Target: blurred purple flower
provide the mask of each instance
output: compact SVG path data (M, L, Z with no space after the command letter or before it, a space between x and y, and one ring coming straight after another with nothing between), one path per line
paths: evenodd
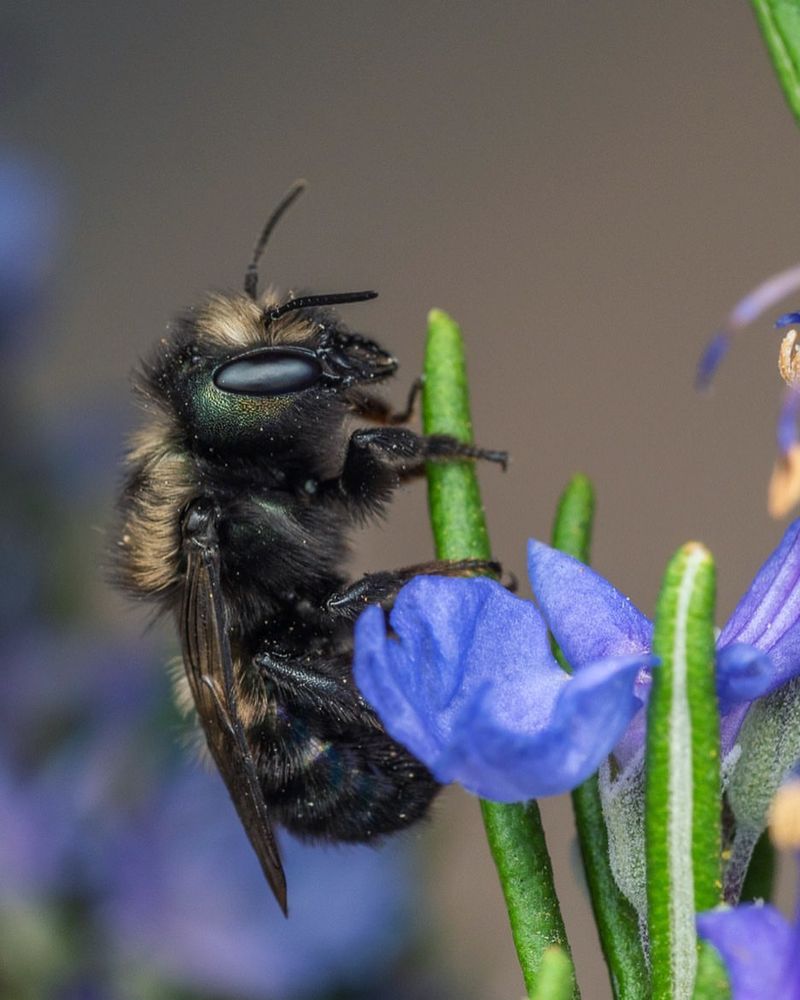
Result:
M127 644L90 642L78 636L54 634L43 626L36 631L12 635L0 645L5 696L0 701L0 830L0 887L26 886L37 895L55 897L67 891L90 890L90 874L99 842L112 829L126 821L125 807L150 794L166 752L153 720L168 691L143 648L134 654Z
M795 389L787 388L785 392L778 421L776 434L779 453L786 457L798 443L798 434L797 423L800 412L800 393Z
M631 691L636 674L653 661L649 652L581 663L572 677L561 670L552 655L544 622L532 604L510 595L504 587L488 579L456 579L425 576L414 579L400 591L389 619L397 639L388 637L383 611L373 605L357 620L354 672L360 690L376 709L390 734L424 762L441 782L456 781L482 797L507 802L555 794L573 788L594 772L621 736L640 704Z
M717 639L716 680L722 718L723 754L731 749L750 703L800 675L800 519L787 529L778 547L762 566ZM651 649L652 623L607 581L581 562L534 540L529 544L529 572L534 592L548 626L574 670L592 659L646 654ZM641 712L615 754L623 764L642 746L644 719ZM645 702L650 681L649 675L643 671L637 681L637 694Z
M160 669L156 669L156 655L151 645L141 640L134 646L118 638L103 642L77 632L58 632L51 625L39 622L6 637L0 644L0 656L3 666L4 697L0 701L0 748L8 758L29 764L48 756L65 740L75 745L81 733L94 736L101 730L111 730L120 737L157 711L168 692L169 686Z
M59 892L69 892L75 885L73 864L75 848L79 840L78 827L78 814L70 786L58 781L54 773L47 768L22 777L14 774L0 757L0 907L19 904L27 905Z
M733 908L716 910L697 915L698 933L718 950L727 968L732 991L732 1000L763 1000L768 997L784 1000L800 1000L800 913L791 925L774 906L767 904L743 904Z
M51 268L58 224L59 199L52 176L23 156L6 151L0 152L0 342L6 350L18 324L35 310L42 293L42 287Z
M286 843L285 861L292 887L292 918L288 923L278 912L219 778L201 771L178 746L164 710L169 685L143 652L115 643L98 644L42 632L5 643L6 697L0 704L0 906L13 919L14 907L34 902L45 906L80 898L85 931L102 957L76 954L71 972L78 984L65 997L96 988L101 996L117 996L111 985L134 966L154 978L213 995L264 998L300 996L324 987L354 985L385 967L408 945L413 877L403 843L396 842L383 852L368 848L321 849Z
M800 502L800 437L797 426L797 418L800 405L800 357L796 340L796 331L790 331L783 340L779 355L778 368L789 389L784 395L776 430L778 454L768 488L767 508L771 517L781 519ZM722 329L718 331L707 345L698 365L695 385L702 390L709 386L721 362L730 348L734 336L785 297L800 291L800 265L796 265L769 278L746 295L731 311ZM778 329L797 322L800 318L800 312L788 312L779 317L775 324Z
M796 265L770 277L754 288L737 303L728 315L721 329L716 333L707 346L698 365L696 383L699 388L706 388L712 380L721 362L729 350L733 337L786 297L800 291L800 265Z
M396 958L405 941L412 903L409 887L414 882L404 845L396 841L381 850L364 847L310 847L288 839L283 842L284 859L292 892L291 918L287 921L274 904L256 860L217 775L186 767L179 770L158 796L119 839L108 856L107 901L103 909L103 923L122 963L146 964L167 979L207 993L276 1000L361 982Z

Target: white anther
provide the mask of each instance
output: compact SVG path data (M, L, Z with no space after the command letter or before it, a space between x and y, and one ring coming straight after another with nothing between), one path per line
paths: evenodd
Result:
M797 330L791 329L786 334L780 346L779 359L779 371L786 384L792 388L800 388L800 356L798 352L797 337Z

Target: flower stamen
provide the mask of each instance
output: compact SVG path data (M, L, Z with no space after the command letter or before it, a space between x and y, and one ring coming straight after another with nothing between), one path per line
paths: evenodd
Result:
M782 378L790 388L796 389L800 388L800 359L799 346L797 342L797 329L792 329L787 332L781 343L779 355L779 370Z

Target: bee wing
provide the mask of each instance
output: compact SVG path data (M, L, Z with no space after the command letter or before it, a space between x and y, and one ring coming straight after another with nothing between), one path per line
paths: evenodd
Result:
M227 615L220 587L219 551L216 545L190 545L187 554L187 566L179 625L183 650L183 660L198 715L212 756L224 780L241 821L260 862L267 880L284 914L288 913L285 875L252 754L237 709L232 655L229 641Z

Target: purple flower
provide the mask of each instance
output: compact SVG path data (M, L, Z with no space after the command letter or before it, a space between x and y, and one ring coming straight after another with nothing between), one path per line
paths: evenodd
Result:
M800 437L797 426L797 418L800 407L800 357L798 353L797 332L793 330L786 335L780 349L778 367L782 377L789 387L784 397L777 425L778 455L769 484L767 506L769 514L776 519L782 518L792 510L800 499ZM696 382L698 388L703 389L708 387L737 334L784 298L800 291L800 265L796 265L769 278L747 294L730 312L723 326L708 343L698 364ZM775 324L778 329L800 322L800 312L788 312L779 317Z
M406 944L413 909L411 859L403 843L396 841L381 849L359 846L314 848L286 838L281 845L291 888L290 919L286 920L275 905L219 777L188 765L178 768L160 794L132 822L106 856L107 898L101 921L121 965L146 966L169 981L209 994L253 998L288 998L356 984L386 968Z
M765 562L719 635L717 647L716 679L722 717L723 753L732 747L750 702L783 686L800 672L800 519L789 526L778 547ZM529 544L529 572L533 589L548 626L574 669L589 661L647 654L651 648L653 624L606 580L579 561L534 540ZM641 746L644 723L639 719L618 751L624 762ZM650 677L644 672L637 680L637 695L645 701Z
M369 607L357 621L354 671L357 684L383 720L388 732L425 763L440 782L456 781L482 797L508 802L561 793L578 785L594 772L622 735L640 705L632 690L637 673L653 662L648 651L609 660L600 656L581 664L571 677L560 669L551 652L546 626L533 604L512 596L504 587L489 579L456 579L426 576L415 578L399 592L389 622L397 638L387 636L384 613L377 607Z
M732 1000L763 1000L766 996L784 1000L800 1000L800 913L791 925L774 906L766 904L745 904L732 908L706 912L697 917L698 933L718 950L726 966L732 990Z
M0 151L0 335L4 348L8 347L9 333L16 332L18 324L34 312L51 267L58 223L58 195L52 177L24 157L5 149Z
M73 800L70 787L61 781L53 768L20 778L0 759L0 828L4 832L0 841L0 910L20 902L29 905L34 901L44 899L56 891L66 891L74 887L71 868L79 838L79 812Z
M767 311L775 307L780 300L800 291L800 265L795 265L768 278L745 295L733 308L728 315L722 327L714 336L707 346L698 365L696 381L699 388L707 388L720 364L730 348L733 337ZM793 317L800 314L788 313L779 320L778 325L785 325L794 321Z

